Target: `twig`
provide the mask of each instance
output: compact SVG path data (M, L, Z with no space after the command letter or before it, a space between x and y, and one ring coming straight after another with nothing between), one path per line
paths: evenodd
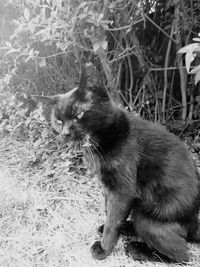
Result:
M132 105L132 95L133 81L133 72L131 60L130 55L128 58L129 71L130 77L129 81L130 80L128 91L129 93L129 100L131 107Z
M127 25L117 28L109 28L108 31L117 31L124 30L128 29L137 24L143 21L144 19L145 18L140 18L142 19L138 19L136 22L130 23L132 24Z
M138 98L140 94L143 89L144 85L142 85L140 89L138 91L133 103L133 106L135 106Z
M156 87L154 79L152 79L153 86L155 90L155 96L156 100L155 107L155 122L156 124L158 120L160 123L159 111L159 102L157 92L157 87Z
M114 91L116 91L116 95L115 99L119 100L117 101L120 102L121 89L120 91L119 87L120 89L121 80L122 66L123 62L120 62L119 67L117 73L116 81L115 84L115 88L116 88L118 89Z
M163 93L162 110L162 122L165 123L165 112L166 100L166 96L168 85L168 79L167 74L168 76L167 69L169 60L169 56L171 48L172 41L170 40L172 39L169 39L167 49L165 58L165 62L164 67L165 67L164 72L164 86ZM173 35L174 31L174 21L171 28L170 37L174 36Z
M186 131L190 124L188 121L187 123L182 131L179 135L179 137L181 137L185 131Z
M122 62L120 62L117 75L116 84L116 88L119 88L119 85L122 71Z
M128 102L124 96L122 92L120 92L120 95L125 104L127 105L129 109L132 109L132 106L131 108Z
M146 88L143 86L142 87L143 90L141 91L143 91L141 103L141 106L138 113L141 115L142 108L144 107L145 91L144 89Z
M180 54L177 54L177 56L178 60L177 60L179 68L180 82L181 89L182 105L182 119L185 120L187 115L187 104L186 91L187 75L186 71L183 67L183 62L182 58ZM180 1L175 8L174 15L175 16L174 23L174 28L176 33L175 36L177 43L176 42L177 48L177 52L179 48L180 50L181 45L181 41L180 26Z
M177 41L175 40L169 35L158 25L150 18L147 14L143 13L145 18L148 20L157 28L163 33L172 41L176 44L177 44Z
M158 71L171 70L182 69L186 69L186 67L185 66L179 67L181 66L177 67L173 67L161 68L150 68L149 71ZM190 67L192 68L196 67L194 66Z
M135 54L135 52L130 52L132 53L128 53L124 55L119 57L118 55L118 57L113 59L108 62L111 63L112 63L124 58L133 54Z
M170 41L173 41L176 45L177 43L178 42L171 37L158 25L149 17L146 13L142 12L142 15L148 20L158 29L170 39L172 40ZM133 4L134 4L137 9L138 7L138 6L133 0Z
M193 112L194 105L194 101L193 92L191 92L190 99L190 106L189 115L188 116L189 120L192 120Z

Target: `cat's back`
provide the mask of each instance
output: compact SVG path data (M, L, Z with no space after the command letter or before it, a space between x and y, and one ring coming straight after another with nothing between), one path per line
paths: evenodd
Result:
M168 131L162 126L142 119L138 117L133 115L129 115L130 131L128 145L129 148L133 145L132 149L135 148L134 153L137 153L138 165L142 170L148 169L153 171L162 169L174 178L180 175L190 177L187 179L197 179L196 170L197 169L191 154L188 150L183 142L176 136Z
M133 115L129 115L130 133L130 140L134 139L137 144L138 144L140 149L140 153L147 153L147 154L151 153L151 154L159 152L159 154L165 154L165 156L167 152L178 150L176 151L182 151L186 154L189 154L187 149L183 142L176 136L172 133L171 133L163 126L157 123L153 123L149 121L143 119L137 116Z
M195 201L199 203L200 195L200 186L199 175L195 164L191 154L181 140L173 134L169 132L159 124L155 124L134 116L129 116L130 130L128 145L130 151L131 144L135 144L132 147L132 153L137 160L137 183L142 199L141 206L146 210L163 218L170 216L178 216L179 212L186 214ZM153 206L152 203L158 201L159 204ZM178 207L176 207L176 203L179 203Z
M162 180L162 186L169 187L175 187L179 188L186 194L190 191L198 192L199 177L196 166L191 154L188 150L183 142L176 136L168 131L162 126L142 119L135 116L130 116L130 140L132 139L137 144L138 162L137 164L138 168L138 178L145 183L149 180L149 183L156 182L160 183Z

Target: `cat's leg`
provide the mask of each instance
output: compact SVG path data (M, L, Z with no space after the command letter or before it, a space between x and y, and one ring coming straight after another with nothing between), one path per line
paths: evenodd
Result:
M177 222L163 222L157 221L137 211L134 217L134 221L135 229L137 233L149 247L154 249L174 262L184 262L188 261L187 246L185 239L186 235L185 228L180 226Z
M103 236L104 224L103 224L99 226L97 230L98 235L101 237Z
M197 212L192 216L190 216L190 220L188 224L186 225L187 233L187 239L189 242L193 242L200 243L200 227L198 219L198 212Z
M105 202L105 211L107 217L107 206L108 192L105 188L101 188L103 189L103 193ZM98 235L101 237L103 236L104 226L104 224L103 224L99 226L97 230Z
M120 234L125 235L136 235L135 231L134 230L133 222L131 221L124 220L121 225L119 229ZM105 212L107 216L107 201L109 192L104 188L103 187L103 192L105 200ZM99 226L97 230L98 235L101 237L103 236L104 226L104 224L103 224Z
M134 230L134 226L132 221L129 221L125 220L122 224L119 229L119 233L125 236L136 235L135 231ZM104 228L104 224L103 224L99 226L97 230L98 235L101 237L102 237Z
M105 258L106 257L111 254L112 251L118 240L120 232L119 231L120 227L129 215L131 202L129 202L124 198L116 193L112 193L110 192L107 196L107 202L106 206L107 212L107 216L106 221L103 227L103 233L101 241L98 241L93 244L91 248L91 252L93 257L100 260Z

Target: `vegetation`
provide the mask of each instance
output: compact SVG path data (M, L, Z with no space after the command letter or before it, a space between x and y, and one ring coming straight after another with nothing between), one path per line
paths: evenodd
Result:
M5 82L10 84L14 93L18 92L28 95L32 93L43 94L54 94L58 92L64 92L75 86L78 80L82 64L87 61L93 61L99 68L104 85L108 88L115 99L149 119L162 122L178 120L199 120L199 74L194 85L193 76L187 75L184 59L177 51L182 47L190 44L190 51L187 55L187 68L188 72L188 59L191 63L193 53L196 49L197 56L192 67L199 65L199 40L197 36L200 31L200 23L199 12L200 4L198 0L183 1L175 0L149 0L141 1L123 0L85 1L81 0L71 1L32 0L22 1L17 0L9 1L2 0L1 23L3 30L1 34L2 53L1 76L5 78ZM193 38L196 38L196 43L191 45Z
M98 224L102 223L103 213L103 198L94 181L83 164L80 153L74 155L70 149L70 144L64 146L49 126L49 111L37 105L31 97L31 94L42 94L47 95L66 92L78 84L82 67L85 62L92 61L99 70L101 80L113 98L132 112L136 112L147 119L164 124L180 136L188 136L188 143L198 161L200 148L199 141L200 117L200 62L199 58L200 46L200 4L199 0L86 0L8 0L0 0L0 134L1 138L0 153L0 188L1 194L0 225L1 231L0 266L103 266L132 266L133 262L124 253L123 245L121 241L112 256L101 263L92 260L89 253L89 247L97 236L94 234ZM192 266L199 266L199 253L197 247L190 245ZM153 266L152 263L138 263L138 266Z

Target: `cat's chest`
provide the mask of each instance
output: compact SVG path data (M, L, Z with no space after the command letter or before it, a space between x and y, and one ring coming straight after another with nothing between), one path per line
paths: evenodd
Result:
M93 152L89 147L84 147L83 150L83 161L85 166L90 169L91 174L96 176L96 174L99 178L100 174L99 176L100 170L100 161L98 156L94 153Z

